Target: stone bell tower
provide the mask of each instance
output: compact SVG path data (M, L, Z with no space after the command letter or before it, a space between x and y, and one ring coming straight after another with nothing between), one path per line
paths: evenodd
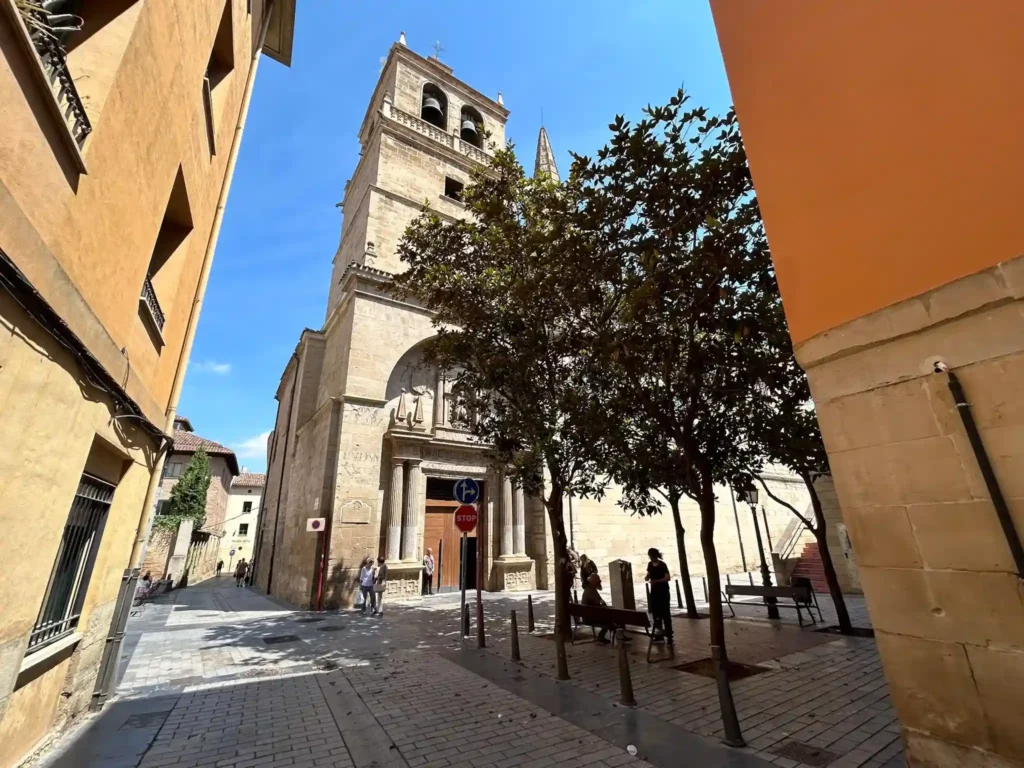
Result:
M427 547L438 557L438 582L450 589L463 561L476 575L476 546L466 555L461 554L450 488L459 477L475 477L484 487L479 536L482 585L488 589L530 589L536 585L536 560L545 558L545 533L532 523L544 515L528 514L526 501L503 474L488 466L482 449L454 416L453 379L422 362L423 343L434 335L429 309L388 294L389 277L405 268L396 251L406 228L428 206L442 218L455 219L468 215L460 196L474 169L487 165L495 147L504 146L507 112L500 98L490 99L453 76L452 69L434 57L423 58L406 47L404 36L390 50L359 131L360 160L344 191L342 237L335 255L325 323L320 331L305 330L278 389L279 415L271 441L264 537L274 536L276 556L262 543L260 555L274 560L271 593L303 604L351 604L360 562L367 556L385 556L389 566L389 594L419 595L423 558ZM324 535L311 537L303 528L308 517L324 517Z

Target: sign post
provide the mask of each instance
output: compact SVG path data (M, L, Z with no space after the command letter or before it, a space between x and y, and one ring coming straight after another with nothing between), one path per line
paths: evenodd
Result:
M477 525L478 515L475 506L468 504L464 504L456 509L454 520L456 526L462 532L460 572L461 602L460 607L460 624L465 613L466 595L466 582L467 578L466 565L468 542L467 538L468 532L474 529ZM464 624L461 631L465 632Z
M467 548L467 534L477 526L478 515L475 505L480 495L479 483L471 478L464 478L455 482L454 493L456 499L462 505L456 509L454 521L456 525L462 533L460 567L460 581L461 597L459 621L460 625L460 636L465 637L465 626L463 619L466 608L466 583L467 575L466 570ZM479 600L479 582L477 586ZM479 556L479 539L478 541L478 558Z

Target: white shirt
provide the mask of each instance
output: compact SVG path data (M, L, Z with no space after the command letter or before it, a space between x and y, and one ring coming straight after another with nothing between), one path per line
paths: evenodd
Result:
M374 583L374 570L372 566L366 566L361 569L360 574L360 584L364 587L371 587Z

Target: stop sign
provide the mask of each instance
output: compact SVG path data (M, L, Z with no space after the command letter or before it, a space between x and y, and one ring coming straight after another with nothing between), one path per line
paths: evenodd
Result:
M478 516L477 509L472 505L465 504L458 507L455 512L455 525L463 532L467 533L471 531L476 527L478 520Z

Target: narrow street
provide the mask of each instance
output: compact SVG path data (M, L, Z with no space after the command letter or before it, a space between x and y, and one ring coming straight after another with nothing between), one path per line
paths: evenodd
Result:
M138 610L129 623L116 699L37 759L35 765L59 768L100 765L115 768L247 768L251 766L357 766L498 768L563 766L688 765L754 768L772 763L790 768L802 764L769 751L770 746L805 727L840 765L895 765L900 758L897 730L872 640L840 639L756 619L757 608L739 608L751 617L728 622L734 658L763 659L767 653L780 656L761 677L733 683L750 747L733 750L718 743L713 680L644 661L645 643L638 637L630 657L638 708L619 706L615 651L586 641L570 646L571 683L553 681L553 646L549 639L551 595L535 594L537 633L527 634L525 596L486 596L488 650L478 652L472 639L460 650L457 593L392 604L382 619L355 612L313 614L276 603L223 577L166 595ZM707 652L699 635L707 623L677 621L677 651L680 662ZM519 611L523 664L510 663L507 616L512 609Z

